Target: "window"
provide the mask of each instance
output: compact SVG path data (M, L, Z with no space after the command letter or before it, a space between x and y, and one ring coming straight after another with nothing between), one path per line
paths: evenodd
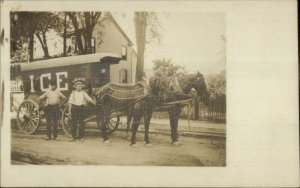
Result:
M127 83L127 70L125 69L121 69L120 72L119 78L120 78L119 82L122 83Z
M91 49L94 54L96 51L96 47L95 49L96 45L96 42L95 38L91 38L91 48L93 49Z
M67 43L68 43L67 46L67 51L68 55L72 55L77 54L78 51L77 46L76 36L71 36Z
M127 60L127 47L126 46L122 46L121 49L122 58L123 60Z

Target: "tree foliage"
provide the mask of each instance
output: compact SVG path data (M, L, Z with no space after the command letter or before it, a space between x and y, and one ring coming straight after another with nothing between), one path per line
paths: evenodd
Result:
M225 95L226 97L226 73L227 72L223 71L219 74L211 75L208 76L207 81L207 88L211 99L215 99L224 97Z
M11 40L11 58L16 60L19 61L32 60L33 58L33 38L36 27L35 13L31 12L19 12L15 13L11 13L10 15L11 27L11 34L10 32ZM27 58L26 54L27 56L28 54L28 60Z
M11 56L13 60L18 61L25 61L27 60L32 61L33 57L34 35L36 35L41 45L44 52L44 56L47 58L49 55L47 43L47 38L46 33L53 29L58 32L60 32L63 25L58 13L48 12L14 12L16 13L11 13L10 17L11 23Z
M136 76L136 80L138 81L142 80L143 76L144 68L144 56L146 44L152 41L158 40L159 42L160 38L159 31L160 25L157 16L157 14L153 12L135 12L134 17L135 29L137 48L137 61Z
M78 53L81 54L86 54L93 53L92 48L92 42L91 44L92 34L94 29L102 13L103 12L67 12L67 14L71 20L71 21L73 25L76 36L77 43L78 47Z
M66 34L62 35L63 30L74 30L77 37L76 38L79 51L78 54L84 54L93 53L92 49L92 45L91 41L94 28L98 21L101 15L101 12L33 12L14 12L10 14L11 26L11 59L14 61L33 61L34 40L34 36L36 36L41 45L44 52L44 57L49 58L50 56L47 43L47 33L52 30L56 32L59 35L66 37ZM69 21L65 19L65 13L71 19ZM97 33L101 36L102 34Z
M161 74L169 75L186 74L187 72L183 66L175 65L173 64L171 59L167 59L163 58L164 59L159 59L153 60L154 65L153 69L156 73Z
M41 44L42 48L44 52L44 56L45 58L49 58L49 53L47 44L47 40L46 33L50 31L52 29L56 31L57 33L61 33L63 28L63 21L59 14L58 13L44 12L40 12L38 13L37 14L37 18L39 22L38 26L37 24L37 29L35 33L38 39Z

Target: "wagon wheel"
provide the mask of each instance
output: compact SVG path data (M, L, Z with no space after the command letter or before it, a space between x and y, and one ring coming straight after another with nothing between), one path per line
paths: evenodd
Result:
M110 134L114 132L118 127L120 122L120 115L116 114L118 115L116 115L112 117L111 118L108 124L107 125L106 129L108 134ZM97 122L98 127L101 131L101 122Z
M61 119L62 123L62 127L64 131L65 134L69 137L71 137L71 130L72 126L71 121L71 115L69 113L69 106L67 105L64 109L62 113L62 117Z
M38 128L38 127L40 124L40 120L41 120L39 108L38 104L35 101L31 100L24 100L20 105L18 109L17 116L16 121L17 119L17 124L19 128L22 132L27 134L31 134L35 133Z

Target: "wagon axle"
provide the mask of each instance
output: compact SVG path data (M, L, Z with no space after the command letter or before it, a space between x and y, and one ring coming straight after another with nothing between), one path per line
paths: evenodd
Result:
M30 114L27 113L23 115L23 119L26 121L29 121L30 119Z

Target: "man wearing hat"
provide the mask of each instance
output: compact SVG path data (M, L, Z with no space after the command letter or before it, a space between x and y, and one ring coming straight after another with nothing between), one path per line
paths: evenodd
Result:
M45 115L46 119L47 129L47 136L46 140L51 140L51 137L53 133L53 139L56 140L57 138L57 133L58 121L60 118L61 111L59 105L61 101L59 100L64 99L66 99L66 97L56 88L57 84L56 80L51 80L49 86L50 84L50 89L38 98L41 100L46 99Z
M72 137L71 141L75 141L77 137L80 141L83 141L84 131L84 106L88 103L96 104L88 94L83 90L84 84L84 79L82 78L77 78L73 80L75 90L71 93L69 100L69 112L71 115L72 123L72 127L71 131ZM78 137L77 134L77 129L78 131Z

